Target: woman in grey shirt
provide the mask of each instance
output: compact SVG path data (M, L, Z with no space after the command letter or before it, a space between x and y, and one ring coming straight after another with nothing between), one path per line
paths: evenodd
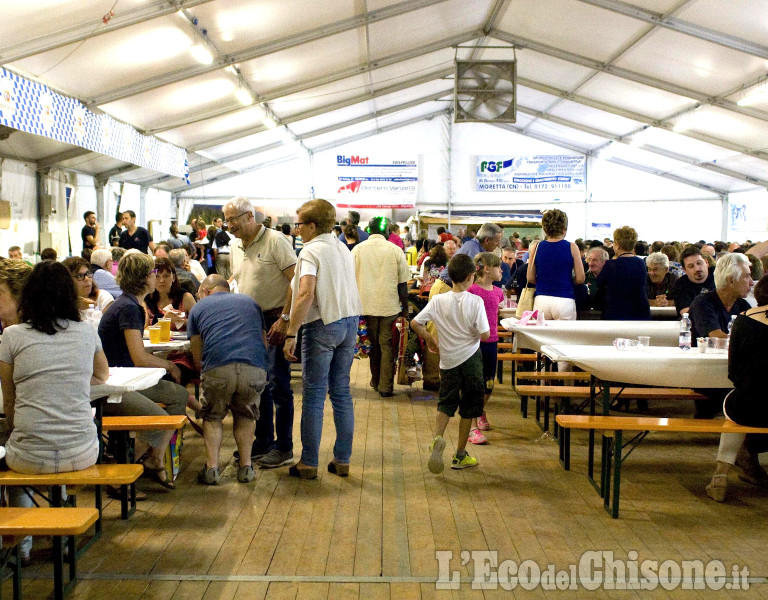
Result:
M35 267L22 292L19 306L20 324L10 326L4 332L0 352L0 377L2 384L4 410L12 431L6 446L8 466L13 470L26 473L50 473L80 470L95 464L98 454L98 441L90 406L90 385L92 376L103 382L108 376L108 365L98 336L91 325L80 320L74 283L67 269L59 263L44 260Z

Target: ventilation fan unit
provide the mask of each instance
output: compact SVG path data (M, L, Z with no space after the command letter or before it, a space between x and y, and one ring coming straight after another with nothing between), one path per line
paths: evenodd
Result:
M465 61L457 60L455 64L454 122L511 123L516 122L516 61Z

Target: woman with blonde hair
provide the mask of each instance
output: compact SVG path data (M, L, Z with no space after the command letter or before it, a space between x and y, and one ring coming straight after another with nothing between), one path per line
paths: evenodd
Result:
M352 255L338 238L331 233L335 219L335 207L325 200L317 199L303 204L297 211L299 232L305 243L296 265L291 291L292 303L284 350L286 360L295 361L296 337L299 327L303 326L301 355L303 376L303 407L301 419L302 452L300 461L289 469L289 475L305 479L315 479L317 475L325 398L329 395L333 410L336 438L333 450L334 459L327 466L328 472L344 477L349 473L354 427L354 412L350 386L350 371L354 357L358 323L362 308L357 286Z

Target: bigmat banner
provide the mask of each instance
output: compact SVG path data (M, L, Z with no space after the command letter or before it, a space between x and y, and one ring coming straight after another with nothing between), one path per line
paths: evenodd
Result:
M476 156L475 190L482 192L490 191L523 192L586 191L586 157L567 155L537 155L528 157L498 156Z
M336 166L336 177L338 186L336 194L337 208L414 208L416 199L418 179L418 161L416 157L387 157L370 154L350 154L348 155L337 155Z

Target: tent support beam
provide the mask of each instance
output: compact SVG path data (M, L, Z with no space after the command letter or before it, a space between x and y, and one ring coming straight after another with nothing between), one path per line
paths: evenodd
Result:
M371 113L354 118L344 122L338 123L297 136L296 141L301 142L314 137L373 119L377 117L402 111L435 100L452 93L453 89L448 89L402 104L379 110L375 114ZM271 150L282 147L285 142L280 141L246 151L212 160L208 160L190 168L190 174L215 166L239 160ZM151 186L177 178L168 175L141 182L143 186Z
M768 188L768 181L747 175L718 165L710 162L704 162L657 147L646 145L639 145L639 149L700 168L743 181ZM517 110L525 114L593 135L605 138L611 141L631 146L631 136L617 136L606 131L583 125L540 111L518 105Z
M0 49L0 64L8 64L36 54L47 52L51 50L98 36L174 13L181 9L187 9L213 1L211 0L182 0L172 1L168 0L131 8L122 8L105 25L100 18L90 22L73 26L67 29L9 46Z
M243 50L213 61L212 65L197 65L181 69L155 77L149 78L93 97L86 104L97 106L128 98L160 87L185 80L222 69L228 66L247 62L262 57L364 26L371 22L376 22L402 15L444 2L447 0L407 0L400 3L309 30L296 35L290 36Z
M721 195L727 195L727 191L681 177L677 176L649 167L614 157L603 159L603 160L661 177ZM532 132L525 132L520 128L507 124L492 124L495 126L516 133L568 149L578 153L593 157L595 153L591 150L579 147L557 138Z
M741 106L734 102L721 97L707 95L692 89L683 87L676 84L613 65L608 64L558 48L496 29L491 32L492 37L514 45L520 49L527 49L618 77L677 95L695 100L701 103L719 107L732 112L752 117L764 121L768 121L768 112Z
M448 112L445 108L439 111L382 127L377 128L371 131L331 142L320 147L312 149L312 154L330 149L376 135L401 128L424 120L428 120ZM294 156L288 156L238 171L221 175L187 186L171 190L171 194L177 194L186 190L194 189L199 187L245 174L270 166L294 160Z
M663 15L628 3L615 0L578 0L578 1L633 18L661 27L707 41L741 52L762 58L768 59L768 47L748 41L738 37L719 32L672 17L667 17Z

